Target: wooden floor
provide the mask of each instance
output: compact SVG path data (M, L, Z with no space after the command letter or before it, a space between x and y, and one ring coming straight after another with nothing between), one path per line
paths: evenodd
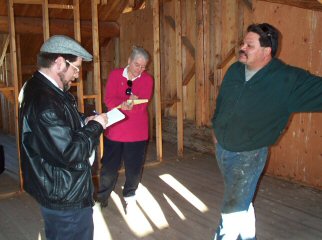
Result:
M176 145L164 143L164 162L156 163L153 142L149 146L146 163L142 180L138 193L138 205L126 214L124 213L123 202L120 194L125 175L121 172L117 186L109 202L109 206L101 211L97 206L94 207L95 239L104 240L134 240L138 239L151 240L211 240L219 218L221 198L223 194L223 183L213 156L185 150L184 158L180 159L176 158ZM322 240L322 191L316 190L270 177L264 175L259 187L254 205L257 219L257 240L277 240L281 239L304 240ZM0 177L0 240L32 240L45 239L44 234L43 224L37 203L24 192L19 192L18 180L14 170L6 170ZM15 139L0 134L0 144L5 145L6 159L12 161L15 155ZM15 166L16 164L6 162L6 166Z

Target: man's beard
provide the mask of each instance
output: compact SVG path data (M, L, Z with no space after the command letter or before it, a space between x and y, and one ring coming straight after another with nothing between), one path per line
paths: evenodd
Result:
M63 73L59 73L58 75L62 84L63 84L63 91L65 92L69 90L70 89L69 80L68 82L65 78L65 75Z

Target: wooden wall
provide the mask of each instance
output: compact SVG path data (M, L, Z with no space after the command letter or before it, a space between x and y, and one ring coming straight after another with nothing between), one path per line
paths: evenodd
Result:
M142 47L147 50L150 55L150 61L147 67L147 71L153 76L153 37L153 16L151 7L148 5L146 8L132 12L122 14L118 20L120 27L119 57L119 67L123 67L127 66L128 62L128 58L134 45ZM153 118L154 114L154 100L151 100L149 106L149 121L150 125L149 130L152 141L154 134L154 129L153 131L154 122Z
M254 22L269 22L278 28L282 34L282 42L281 51L279 57L288 64L297 66L305 69L317 75L322 75L322 12L309 10L295 7L272 3L257 1L254 5ZM277 145L272 148L267 173L276 176L278 176L321 188L322 188L322 113L300 113L294 115L285 134L280 140Z
M164 139L176 142L176 78L176 58L175 29L177 24L181 24L182 32L182 59L183 81L183 99L185 124L184 133L184 145L197 149L213 152L212 143L210 136L210 121L215 105L215 101L224 73L232 62L236 61L235 54L246 27L252 23L268 22L277 27L283 34L281 50L279 57L287 63L304 68L318 75L322 75L322 56L321 52L322 32L322 12L263 1L253 1L251 6L250 1L236 0L227 0L201 1L210 8L202 14L210 14L209 18L198 19L198 3L195 1L181 0L181 23L175 22L175 1L161 1L161 70L163 126ZM290 123L288 129L277 145L272 148L266 173L322 189L322 128L319 124L322 117L322 113L302 113L295 114ZM205 75L205 81L210 81L209 89L204 89L204 93L208 94L207 103L211 111L203 113L207 121L200 125L197 124L198 102L202 96L198 95L198 83L195 70L189 80L185 79L191 69L200 60L204 61L204 68L210 68L209 75ZM210 58L196 59L195 54L199 47L197 38L200 24L210 29L204 31L204 39L205 55L209 54ZM208 141L209 146L200 147L200 142L205 145Z
M146 49L151 55L151 61L148 67L148 72L153 73L153 61L152 63L153 57L152 55L153 51L153 38L152 11L149 7L144 9L132 12L126 13L121 15L118 21L120 25L120 67L125 67L128 62L128 58L134 45L140 46Z
M0 131L7 134L14 135L15 135L15 123L14 118L15 120L14 107L14 97L11 91L0 91ZM13 84L10 77L9 77L11 70L10 59L10 55L5 53L2 64L3 63L0 67L1 74L0 83L0 87L11 87L14 85Z

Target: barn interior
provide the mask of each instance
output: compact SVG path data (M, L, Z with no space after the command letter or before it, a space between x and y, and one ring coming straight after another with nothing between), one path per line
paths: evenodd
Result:
M216 105L216 99L224 75L230 65L235 62L240 43L249 24L267 22L277 27L282 34L281 45L278 58L291 65L305 69L318 76L322 76L322 0L195 0L0 0L0 143L4 148L5 171L0 175L0 216L1 228L0 239L44 239L43 225L37 205L21 188L22 180L20 169L18 122L18 95L21 88L37 69L36 57L44 40L53 35L60 34L75 38L94 56L93 61L82 65L80 77L71 89L78 102L79 110L88 114L94 110L104 112L104 89L110 70L126 66L129 54L133 45L143 46L151 54L151 61L147 70L154 77L154 90L153 101L149 103L150 138L146 162L140 190L151 203L148 207L143 204L133 219L125 215L119 198L121 186L124 177L121 173L111 207L96 213L102 233L97 233L96 239L211 239L218 221L223 190L223 183L215 160L211 121ZM322 124L322 113L295 113L278 143L271 147L268 161L256 197L258 239L322 239ZM93 180L97 181L102 147L101 143L96 166L93 170ZM174 183L182 187L180 191L174 188Z

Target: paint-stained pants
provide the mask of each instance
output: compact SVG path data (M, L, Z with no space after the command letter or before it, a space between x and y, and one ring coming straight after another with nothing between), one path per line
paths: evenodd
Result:
M216 154L217 162L224 180L225 190L221 213L221 220L215 235L214 240L225 240L248 239L256 239L255 234L255 216L252 202L256 189L257 184L265 165L267 157L268 151L267 147L251 151L241 152L233 152L225 150L218 143L216 146Z

